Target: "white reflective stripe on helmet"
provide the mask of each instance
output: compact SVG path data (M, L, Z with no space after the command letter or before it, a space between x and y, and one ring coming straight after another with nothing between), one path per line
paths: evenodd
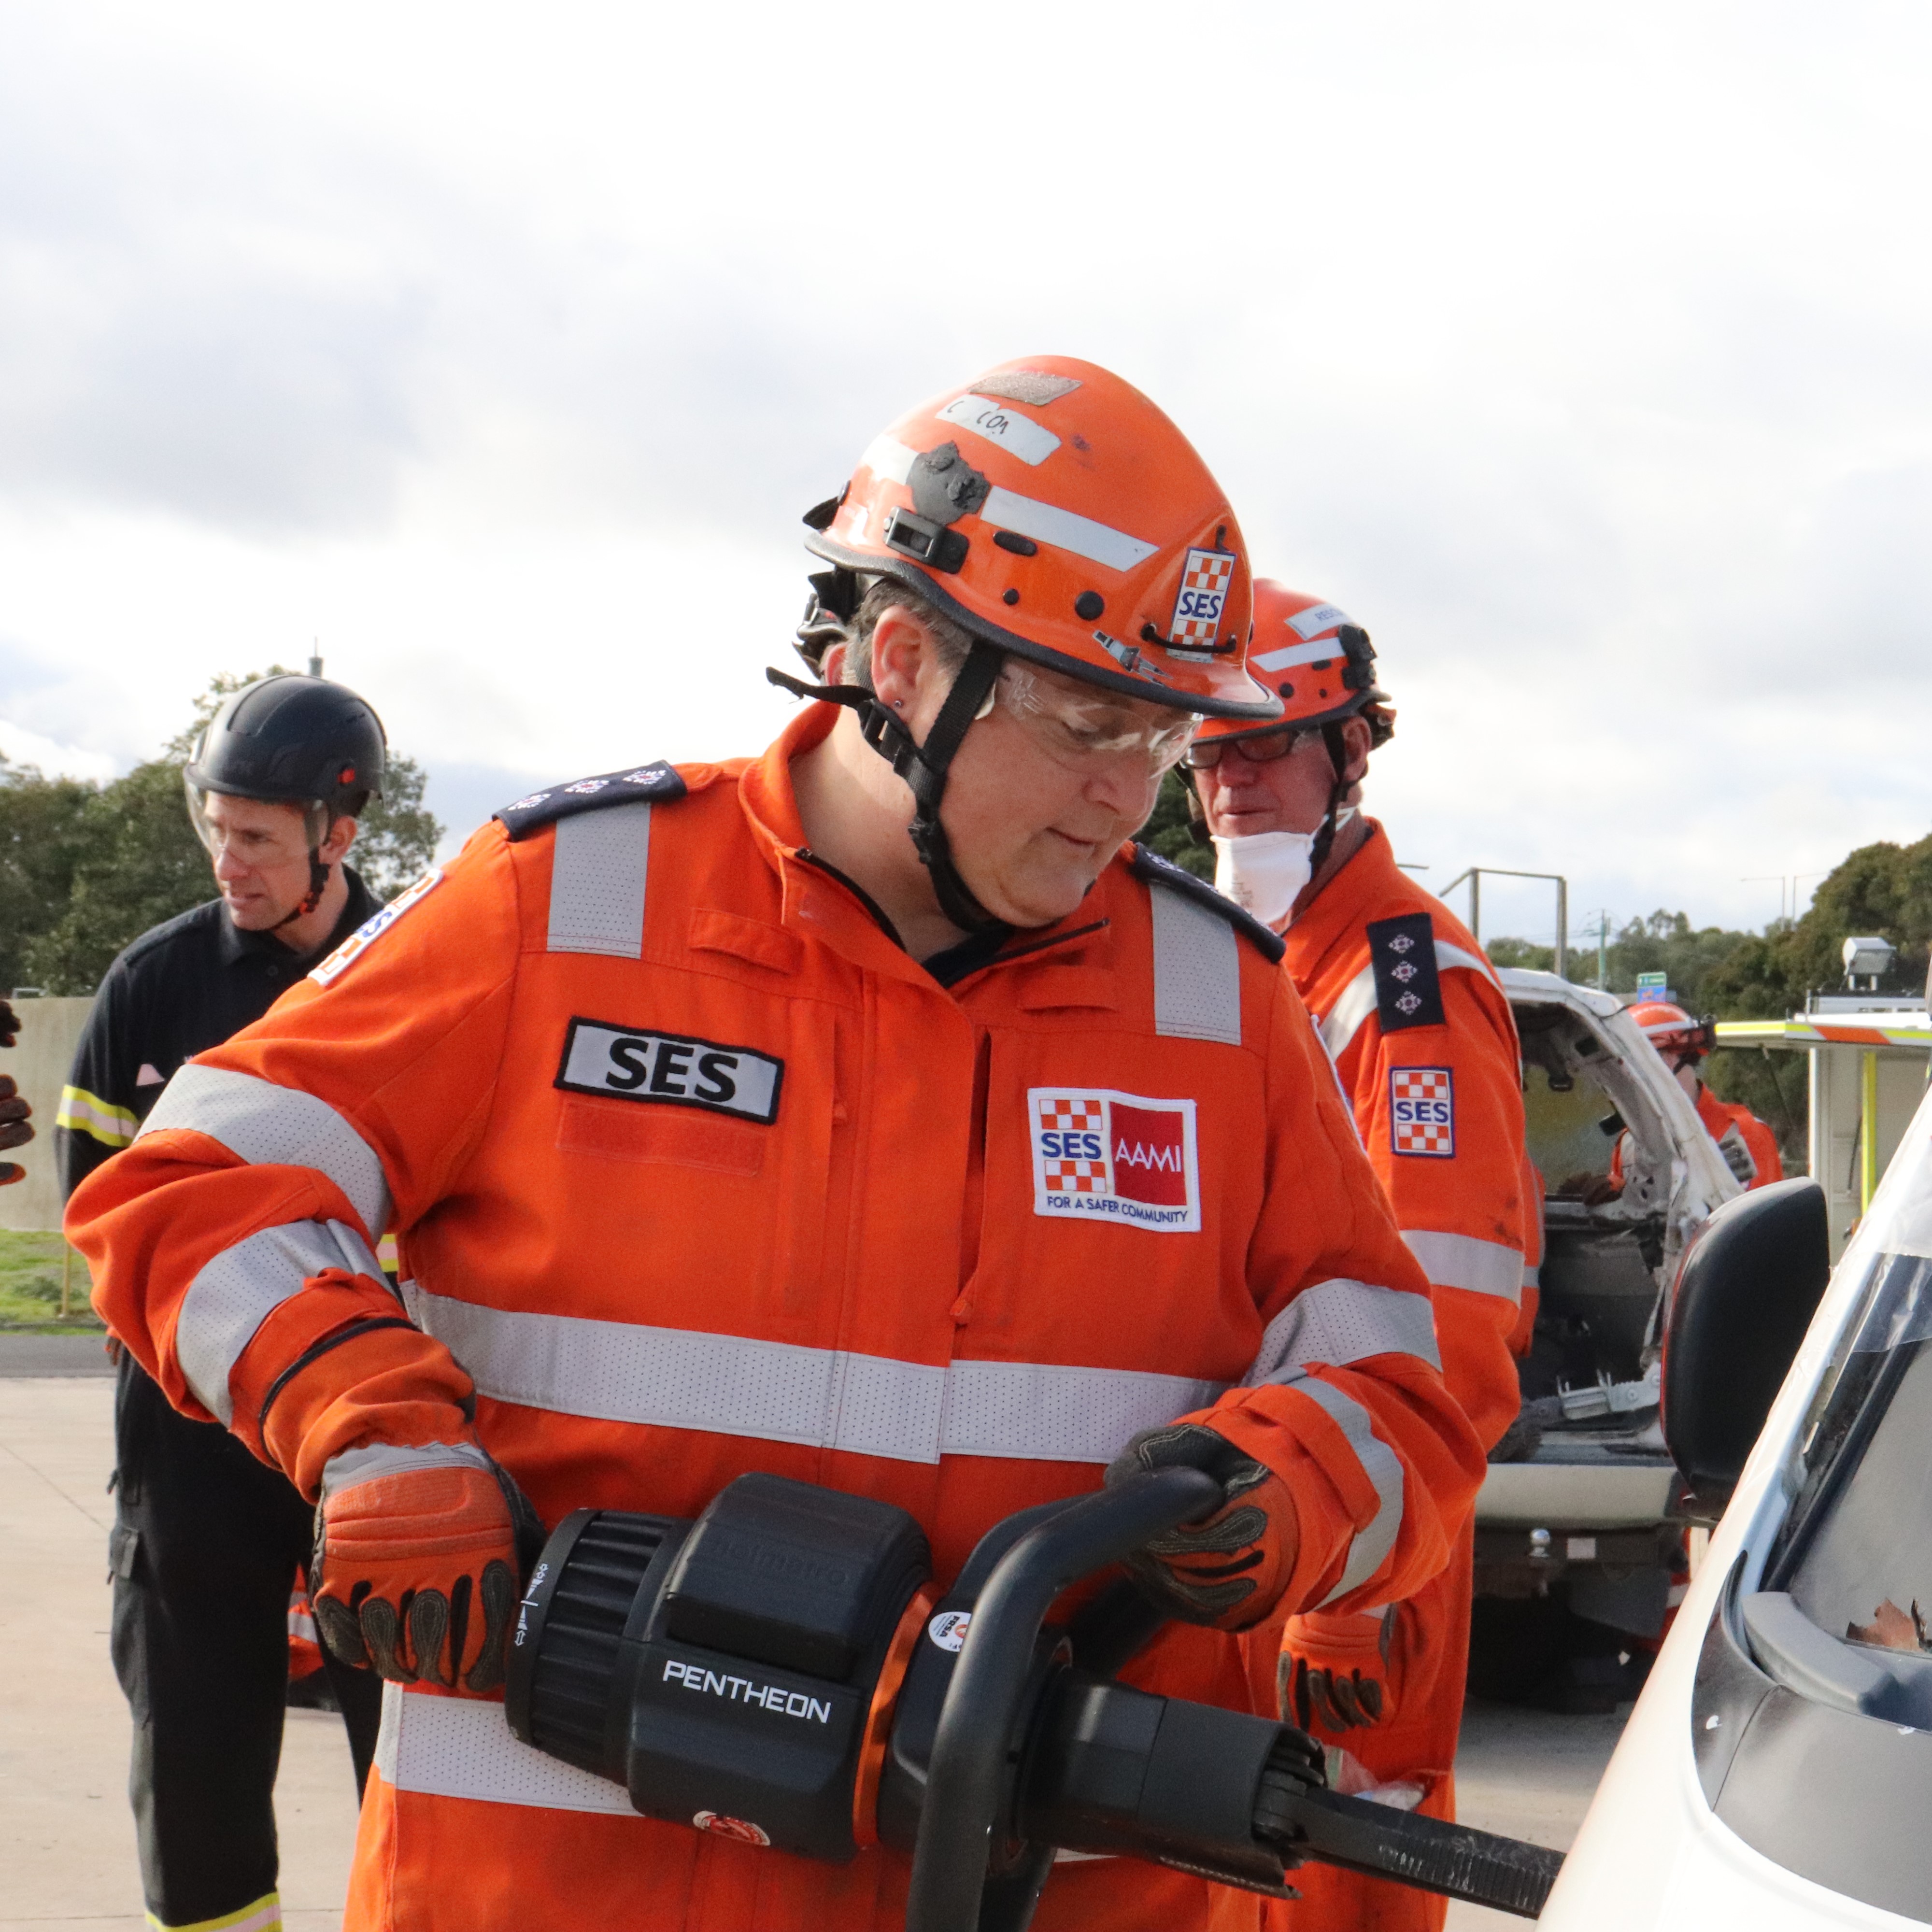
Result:
M552 952L587 953L638 960L641 956L652 808L648 800L565 817L556 822L554 830L547 950Z
M332 1268L381 1280L380 1265L358 1232L344 1222L302 1221L260 1231L212 1258L196 1275L182 1302L175 1332L174 1352L190 1390L203 1406L226 1425L233 1420L228 1381L235 1364L263 1322L278 1306L302 1291L307 1280Z
M380 1237L389 1219L391 1198L379 1155L352 1125L332 1107L316 1096L235 1070L190 1063L174 1073L135 1138L165 1130L192 1130L213 1138L248 1164L306 1166L326 1175L350 1202L371 1240Z
M1142 1429L1158 1426L1217 1399L1225 1384L1171 1374L1066 1365L970 1360L944 1366L722 1334L487 1307L434 1294L410 1282L404 1293L420 1326L450 1348L484 1396L499 1401L598 1420L788 1442L928 1464L947 1454L1106 1464Z
M1208 908L1160 884L1150 884L1156 1030L1161 1036L1204 1040L1238 1046L1242 1039L1239 941L1233 926Z
M1402 1229L1402 1238L1434 1285L1498 1296L1520 1305L1523 1276L1521 1248L1454 1234L1434 1231Z
M634 1808L624 1787L543 1754L514 1738L506 1725L500 1702L406 1694L400 1684L385 1682L374 1768L397 1791L548 1809L600 1813L634 1818L641 1827L648 1822Z
M1269 1323L1256 1356L1241 1385L1250 1388L1294 1379L1306 1366L1316 1361L1340 1366L1382 1354L1405 1353L1440 1370L1441 1364L1432 1305L1426 1295L1346 1278L1334 1278L1306 1288Z
M1367 966L1348 982L1327 1015L1320 1018L1318 1029L1332 1058L1339 1060L1364 1022L1376 1011L1378 1002L1372 966ZM1501 992L1500 983L1490 965L1480 956L1438 939L1435 943L1438 973L1459 968L1477 972Z
M1315 1402L1340 1426L1379 1500L1376 1516L1353 1538L1342 1578L1317 1607L1323 1607L1364 1584L1382 1566L1394 1546L1403 1520L1404 1480L1402 1464L1392 1448L1374 1436L1368 1411L1333 1384L1297 1371L1280 1378L1285 1385Z
M387 1476L415 1474L434 1468L473 1468L488 1473L494 1470L491 1459L476 1444L439 1442L414 1447L377 1444L345 1450L329 1459L324 1468L318 1500L326 1502L333 1493Z

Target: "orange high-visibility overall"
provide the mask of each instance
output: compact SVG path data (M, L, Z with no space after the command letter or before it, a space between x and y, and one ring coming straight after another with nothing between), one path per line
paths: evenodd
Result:
M474 1382L477 1430L550 1524L583 1505L691 1515L740 1472L762 1469L892 1501L918 1516L947 1577L992 1524L1026 1505L1090 1490L1136 1430L1198 1414L1286 1478L1299 1514L1299 1554L1284 1600L1340 1610L1407 1597L1444 1564L1481 1472L1481 1448L1442 1379L1424 1274L1399 1235L1293 985L1236 923L1122 856L1060 926L949 958L946 984L902 952L862 898L804 850L788 761L829 731L837 713L813 706L761 760L621 774L511 807L386 927L348 946L260 1023L182 1070L134 1142L76 1195L70 1226L95 1268L101 1311L184 1411L227 1421L262 1451L257 1414L292 1367L297 1390L360 1344L296 1365L345 1322L397 1312L368 1248L386 1226L398 1233L408 1309L444 1354L347 1417L304 1395L334 1449L396 1429ZM883 1850L832 1868L635 1816L621 1790L518 1744L493 1701L390 1684L346 1919L352 1930L804 1932L899 1924L908 1863ZM1258 1926L1259 1901L1185 1874L1103 1859L1060 1865L1036 1923L1172 1932ZM1134 1673L1162 1690L1240 1706L1248 1696L1236 1639L1173 1626ZM305 1448L290 1472L313 1491L320 1472Z
M1528 1252L1541 1253L1523 1180L1526 1162L1519 1047L1508 1003L1478 943L1446 908L1397 868L1383 830L1372 824L1368 840L1286 929L1286 967L1317 1023L1403 1237L1431 1278L1445 1378L1487 1448L1516 1416L1520 1396L1510 1345L1518 1322ZM1322 1609L1288 1618L1278 1660L1248 1639L1257 1696L1272 1665L1286 1715L1349 1753L1377 1784L1420 1786L1425 1812L1453 1816L1453 1763L1464 1696L1472 1585L1473 1516L1466 1510L1453 1526L1456 1551L1449 1566L1417 1593L1384 1599L1379 1610ZM1294 1875L1303 1902L1268 1905L1271 1932L1347 1932L1352 1928L1438 1932L1444 1901L1387 1882L1312 1865Z

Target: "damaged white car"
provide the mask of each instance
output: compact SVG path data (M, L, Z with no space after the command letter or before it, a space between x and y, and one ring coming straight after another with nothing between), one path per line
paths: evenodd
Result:
M1520 1365L1524 1414L1496 1451L1477 1505L1475 1634L1472 1688L1489 1696L1522 1694L1558 1666L1571 1616L1638 1640L1658 1636L1681 1570L1684 1518L1677 1478L1658 1424L1665 1293L1687 1246L1714 1209L1742 1191L1682 1089L1617 998L1542 972L1505 968L1498 976L1510 1001L1522 1047L1528 1150L1543 1181L1544 1243L1532 1346Z

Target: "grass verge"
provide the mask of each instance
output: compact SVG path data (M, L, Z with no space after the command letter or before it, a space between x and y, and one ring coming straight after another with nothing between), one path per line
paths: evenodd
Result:
M52 1332L102 1329L89 1304L90 1277L86 1262L76 1253L72 1256L69 1279L70 1316L63 1322L60 1315L64 1243L57 1233L26 1233L0 1230L0 1330Z

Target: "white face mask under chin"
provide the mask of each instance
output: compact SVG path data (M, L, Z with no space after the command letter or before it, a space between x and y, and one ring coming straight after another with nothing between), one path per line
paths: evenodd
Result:
M1230 838L1214 836L1212 842L1216 852L1216 887L1270 928L1279 927L1286 921L1295 899L1310 880L1314 835L1286 832L1272 832Z

